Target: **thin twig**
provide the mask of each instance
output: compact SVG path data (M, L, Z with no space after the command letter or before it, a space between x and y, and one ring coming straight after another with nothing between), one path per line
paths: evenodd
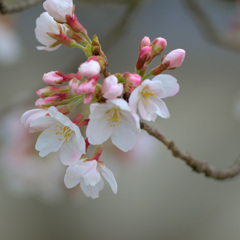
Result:
M183 0L188 8L191 12L195 18L196 21L199 27L203 34L207 39L215 44L225 48L229 50L240 52L240 43L234 32L230 33L232 32L221 31L216 28L210 18L201 6L198 0Z
M188 153L184 153L180 150L178 148L173 141L170 141L167 139L154 128L143 122L141 122L141 128L147 131L149 135L153 136L154 137L160 141L171 151L173 156L181 159L194 171L198 173L202 173L207 177L219 180L223 180L227 179L232 178L240 174L240 162L236 161L233 165L225 169L218 169L211 166L207 163L203 162L201 162L195 159Z
M0 12L3 14L8 14L12 13L19 12L28 8L36 5L44 1L45 0L30 0L22 2L21 1L16 4L11 4L13 5L7 4L4 0L0 0Z

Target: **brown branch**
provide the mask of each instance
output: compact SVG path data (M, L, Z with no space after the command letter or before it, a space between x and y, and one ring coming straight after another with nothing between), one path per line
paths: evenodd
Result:
M4 14L8 14L22 11L28 8L38 4L44 1L45 0L35 0L21 1L16 4L7 4L4 0L0 0L0 13Z
M188 8L191 12L195 18L196 21L199 27L203 34L207 39L215 44L225 48L229 50L240 52L240 43L234 32L221 31L216 28L210 18L206 13L202 7L200 5L200 1L196 0L183 0Z
M240 162L236 160L236 163L229 167L225 169L218 169L211 166L207 163L203 162L201 162L195 159L188 153L184 153L180 150L178 148L173 141L168 140L154 128L143 122L141 122L141 128L147 131L149 135L153 136L154 137L160 141L171 151L173 156L181 159L194 171L198 173L202 173L207 177L219 180L223 180L227 179L232 178L240 174Z

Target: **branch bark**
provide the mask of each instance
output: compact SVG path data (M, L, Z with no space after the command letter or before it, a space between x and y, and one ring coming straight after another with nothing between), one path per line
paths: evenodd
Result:
M240 174L240 162L236 161L233 165L225 169L221 169L215 168L207 163L203 162L201 162L192 157L189 153L184 153L178 148L174 142L167 139L154 128L143 122L141 122L141 128L148 132L148 134L154 137L158 140L162 142L172 153L173 156L182 160L195 172L204 174L207 177L212 178L218 180L223 180L236 177L236 176Z
M16 4L7 4L4 0L0 0L0 12L3 14L8 14L12 13L19 12L33 6L43 2L45 0L35 0L21 1Z
M221 31L216 28L210 18L201 6L198 0L183 0L188 8L190 10L194 17L200 29L205 37L210 41L215 44L225 48L236 52L240 52L240 43L239 38L236 37L236 33L235 35L234 32Z

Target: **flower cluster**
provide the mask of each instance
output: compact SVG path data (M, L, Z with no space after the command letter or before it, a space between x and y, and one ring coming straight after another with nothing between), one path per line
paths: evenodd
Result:
M137 137L141 134L140 123L141 119L148 121L155 121L158 116L168 119L170 115L166 104L162 99L173 96L179 92L179 86L175 77L161 73L165 70L170 70L180 67L185 57L185 50L177 49L162 57L160 65L148 71L148 67L154 58L161 54L167 45L167 40L159 37L152 42L148 37L144 37L139 46L139 54L136 63L136 70L132 73L127 72L123 73L109 74L107 60L96 35L90 39L85 28L79 23L74 13L75 8L71 0L46 0L42 5L47 12L42 13L36 22L37 26L35 30L37 40L44 45L37 49L50 51L56 49L62 44L71 47L75 47L83 50L88 59L79 66L77 73L64 74L59 71L52 71L43 75L43 81L49 85L37 91L39 98L36 102L37 109L29 110L22 115L22 122L31 132L42 131L35 146L42 158L53 152L59 152L61 163L67 166L66 174L64 180L66 187L71 188L79 184L84 193L89 197L97 198L104 185L103 177L108 182L113 192L117 193L117 184L113 174L100 159L103 149L103 143L111 138L112 143L125 153L134 147ZM74 107L82 103L90 105L88 114L79 113L73 120L67 116ZM96 146L92 157L86 157L90 145ZM82 126L86 127L85 134ZM154 76L151 80L149 76Z

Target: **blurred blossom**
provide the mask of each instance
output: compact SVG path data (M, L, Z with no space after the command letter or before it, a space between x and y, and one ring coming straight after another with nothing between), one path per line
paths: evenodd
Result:
M41 199L47 202L55 202L63 199L64 196L67 192L64 186L63 180L65 172L65 167L60 162L58 154L52 154L45 158L41 158L34 149L34 145L37 136L34 134L29 134L20 121L21 114L25 111L23 110L16 109L7 114L1 122L1 130L2 136L5 142L1 150L1 161L0 163L2 171L2 175L9 190L18 195L25 196L33 196Z
M15 28L9 24L12 21L14 21L14 18L2 16L0 14L0 65L12 65L20 61L22 53L22 47L21 40L17 33Z
M127 168L132 165L135 166L142 166L149 165L149 161L151 161L156 158L157 153L158 157L162 145L160 145L158 141L147 133L146 131L142 131L141 134L139 134L137 138L136 143L132 150L125 152L120 151L118 148L114 148L112 151L113 156L111 156L111 152L109 151L104 153L107 155L110 154L110 156L105 157L107 158L115 158L120 162L127 165L126 166Z
M233 109L233 114L236 119L240 121L240 91L234 96Z

